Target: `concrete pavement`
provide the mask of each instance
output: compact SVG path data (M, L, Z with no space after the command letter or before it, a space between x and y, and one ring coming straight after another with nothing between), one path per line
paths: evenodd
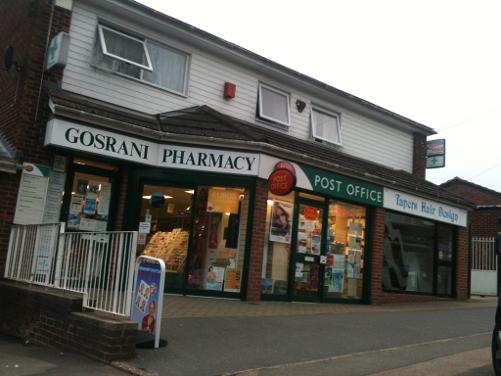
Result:
M40 376L86 376L90 375L103 376L123 376L127 374L101 363L73 353L23 343L21 340L6 336L0 334L0 376Z

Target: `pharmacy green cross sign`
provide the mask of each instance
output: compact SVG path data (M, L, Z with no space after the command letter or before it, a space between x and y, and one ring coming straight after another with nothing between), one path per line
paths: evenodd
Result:
M438 168L445 167L445 139L439 139L435 140L427 141L427 159L426 168Z

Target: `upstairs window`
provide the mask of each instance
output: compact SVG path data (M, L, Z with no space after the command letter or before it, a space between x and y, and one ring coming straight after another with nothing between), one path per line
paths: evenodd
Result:
M94 56L95 66L149 83L179 94L186 95L189 64L189 55L176 49L162 45L150 40L130 35L103 25L99 24Z
M290 126L290 98L289 94L269 86L262 84L259 85L258 100L258 114L260 118L281 124L286 126Z
M145 41L112 29L102 25L98 26L99 37L103 55L116 59L149 71L153 71Z
M312 134L315 139L324 141L338 145L342 144L341 136L340 115L326 111L316 108L312 108L311 115Z

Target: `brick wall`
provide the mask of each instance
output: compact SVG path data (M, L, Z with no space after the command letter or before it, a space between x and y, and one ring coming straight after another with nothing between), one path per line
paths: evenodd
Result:
M252 229L251 234L251 246L249 264L249 269L247 290L246 299L252 301L256 301L260 300L261 292L261 280L263 256L265 241L266 213L267 209L268 187L266 181L261 179L257 179L256 184Z
M476 237L480 236L485 237L494 237L497 232L501 232L501 208L484 208L482 209L478 209L472 212L470 212L471 234L472 237Z
M115 222L115 231L122 231L124 228L124 224L125 208L127 196L128 184L129 174L127 166L120 166L120 177L118 182L119 186L119 196L117 206Z
M61 73L43 73L45 52L52 7L50 0L1 0L0 5L0 44L2 51L9 45L14 46L14 60L18 62L22 68L19 72L13 66L9 72L1 68L0 73L0 137L16 151L18 160L51 165L52 155L43 145L46 124L49 114L47 93L49 86L58 84L61 78ZM14 214L20 174L12 175L0 173L0 192L2 199L0 203L0 276L3 272L10 230ZM51 36L61 31L69 31L71 12L59 7L54 7Z
M135 356L136 331L136 323L128 320L120 320L97 315L92 312L82 312L82 299L80 295L60 291L48 290L42 287L4 282L0 282L0 295L2 299L0 306L0 330L5 333L28 340L34 343L66 350L71 350L101 361L108 362L120 359L128 359Z
M426 136L418 133L414 133L413 138L413 175L419 178L425 179L426 173L426 146L427 148L426 141Z
M8 246L11 226L13 220L17 198L17 190L19 183L20 173L14 174L8 174L0 171L0 197L3 197L0 201L0 276L3 276L3 272L4 272Z
M384 254L384 234L385 212L384 208L373 208L371 219L372 229L369 240L370 244L370 279L371 277L370 286L370 293L369 300L371 304L376 304L381 303L382 293L383 256Z
M456 257L456 299L463 300L469 298L469 258L470 260L469 251L469 239L468 228L462 227L457 227L456 236L456 248L457 252Z

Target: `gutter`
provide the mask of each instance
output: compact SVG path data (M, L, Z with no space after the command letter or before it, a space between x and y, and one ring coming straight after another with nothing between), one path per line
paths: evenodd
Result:
M156 130L94 114L82 110L78 110L57 104L54 104L52 109L55 115L64 117L88 123L125 134L132 134L140 137L152 139L163 142L172 142L181 144L209 146L228 148L228 146L238 149L264 153L274 157L288 159L294 162L308 164L325 169L332 172L337 172L342 169L341 174L350 177L361 179L377 184L390 187L398 187L400 191L411 194L415 194L418 192L429 198L441 201L445 203L453 203L465 209L470 209L471 207L465 204L450 200L444 202L444 198L438 195L431 195L419 190L417 186L414 190L399 187L396 181L387 179L368 173L359 174L353 173L352 169L336 163L329 162L311 157L305 154L299 154L277 146L262 142L225 139L214 137L206 137L202 140L197 136L179 134Z

